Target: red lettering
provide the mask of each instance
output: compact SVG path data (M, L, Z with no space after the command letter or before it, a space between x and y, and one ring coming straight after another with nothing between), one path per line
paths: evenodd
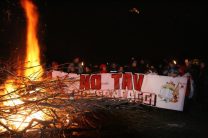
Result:
M80 89L82 89L89 90L90 88L90 80L89 82L90 78L90 75L80 75Z
M120 89L119 79L122 77L122 74L112 74L111 77L114 78L114 90L116 90Z
M122 89L126 89L127 87L128 90L132 90L132 74L130 73L125 73L127 74L123 74L122 88Z
M92 75L91 78L91 89L93 89L100 90L101 88L101 75Z
M135 90L140 91L141 91L141 88L143 83L144 75L141 74L137 75L139 74L134 74L134 86Z

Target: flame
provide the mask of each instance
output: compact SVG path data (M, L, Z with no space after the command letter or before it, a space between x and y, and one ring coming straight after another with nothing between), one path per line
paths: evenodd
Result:
M32 109L23 109L21 110L20 110L15 114L8 116L7 119L0 119L0 121L7 125L10 129L17 131L20 131L27 127L33 118L39 119L40 120L44 120L46 117L43 113L42 111L36 111ZM13 80L8 79L5 83L5 89L4 93L8 95L6 96L5 97L5 102L3 102L4 106L9 107L21 106L21 105L25 103L20 99L19 95L17 94L15 90L17 89L15 85L15 81ZM11 112L8 110L3 110L6 112ZM0 128L1 130L5 130L2 128ZM32 124L35 125L35 123Z
M27 27L26 46L26 50L25 67L27 68L23 74L33 80L37 79L38 76L40 76L43 69L40 65L41 60L40 59L40 50L37 35L38 21L39 15L38 17L37 7L33 4L31 0L21 0L21 4L25 12L27 21Z
M10 98L14 100L9 100L5 102L4 103L5 106L14 106L19 105L24 103L19 99L18 98L19 96L13 92L17 89L16 88L14 84L13 86L14 80L7 80L5 83L5 94L9 94L10 95L5 98Z
M16 72L19 74L23 74L31 80L36 81L34 80L39 80L42 79L38 77L40 77L43 70L42 66L40 64L41 60L40 59L40 50L37 37L38 23L38 16L37 7L33 4L31 0L21 0L21 4L23 8L26 15L27 23L26 47L25 65L23 65L27 68L22 73L20 69ZM8 116L7 120L3 119L0 119L0 121L4 123L6 125L11 129L18 131L20 131L27 127L31 120L34 118L42 120L46 120L46 115L42 112L44 111L39 111L31 109L23 109L21 110L15 114ZM3 102L4 106L7 107L13 107L20 106L25 103L21 100L21 99L17 92L14 91L17 90L17 85L15 85L15 80L9 79L7 79L4 85L5 91L4 89L4 94L6 94L5 98L5 102ZM0 127L0 131L4 129ZM6 110L5 110L5 112L10 112Z

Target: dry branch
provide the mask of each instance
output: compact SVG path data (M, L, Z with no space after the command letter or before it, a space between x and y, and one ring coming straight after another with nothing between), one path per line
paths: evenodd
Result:
M71 79L67 78L55 79L48 77L49 72L48 69L43 73L41 72L37 74L42 74L39 80L31 81L30 78L16 74L17 70L19 70L18 66L13 66L13 68L8 65L6 66L0 67L0 77L5 76L0 79L4 80L0 87L0 134L3 133L8 132L11 134L23 134L31 130L52 129L66 130L81 129L95 128L97 127L95 122L100 118L96 113L97 110L107 110L111 107L115 107L122 104L128 102L123 100L117 100L103 97L99 97L95 94L91 93L86 93L78 89L74 91L68 90L66 93L66 89L69 85L72 86L79 80L77 78ZM8 89L8 85L13 88Z

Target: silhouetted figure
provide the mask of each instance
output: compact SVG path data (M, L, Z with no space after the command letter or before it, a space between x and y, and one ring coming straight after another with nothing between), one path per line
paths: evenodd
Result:
M68 66L67 71L69 73L76 73L74 63L70 63Z
M118 71L118 73L124 73L125 71L124 72L124 67L123 66L119 66Z
M51 66L52 68L52 70L58 71L59 70L59 66L58 63L59 62L53 61Z
M198 82L198 97L199 95L198 99L199 98L198 100L204 105L207 110L208 108L207 108L208 106L208 99L207 101L208 95L208 89L207 91L208 87L208 69L207 65L203 60L200 64L200 70Z
M109 70L110 73L117 73L118 72L117 69L117 64L116 63L112 63Z
M77 74L82 74L83 72L83 66L81 62L80 63L80 59L81 58L77 57L76 58L75 57L73 61L75 69L75 70Z
M84 69L84 74L91 74L92 72L91 68L89 66L85 66Z
M139 72L138 65L137 61L135 60L134 59L128 71L134 73L138 73Z

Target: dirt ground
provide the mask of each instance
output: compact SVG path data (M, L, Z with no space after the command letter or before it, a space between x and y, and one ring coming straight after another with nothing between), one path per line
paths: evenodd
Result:
M79 135L79 137L90 137L113 138L144 138L148 137L165 138L208 138L208 112L203 110L205 109L199 104L194 104L190 106L189 110L185 112L181 112L162 109L144 106L136 106L132 108L128 109L120 107L116 108L109 112L106 121L102 123L101 127L93 136L93 132L89 135Z

